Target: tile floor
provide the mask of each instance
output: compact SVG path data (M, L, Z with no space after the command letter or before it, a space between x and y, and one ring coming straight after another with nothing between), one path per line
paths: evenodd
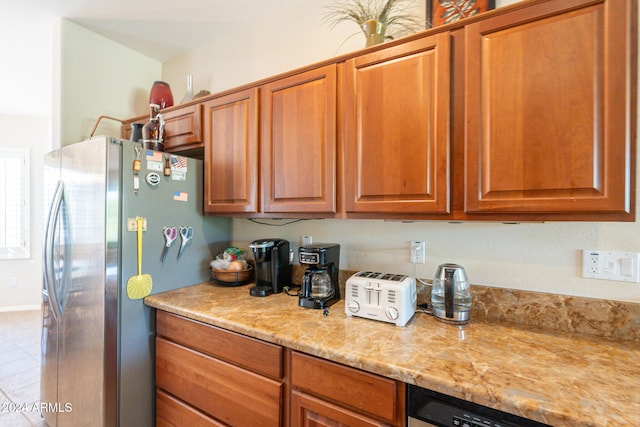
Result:
M42 427L46 426L39 412L33 407L40 402L40 350L41 328L41 314L40 310L12 312L0 312L0 427Z

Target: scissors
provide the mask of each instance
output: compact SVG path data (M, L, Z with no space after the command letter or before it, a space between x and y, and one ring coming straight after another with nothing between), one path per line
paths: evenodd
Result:
M181 238L181 244L180 249L178 253L178 257L179 259L184 249L188 242L192 239L193 235L193 231L192 227L184 227L180 226L179 231Z
M161 262L165 262L164 261L165 256L173 242L176 240L178 232L176 228L177 227L165 227L163 230L164 237L166 242L162 253Z

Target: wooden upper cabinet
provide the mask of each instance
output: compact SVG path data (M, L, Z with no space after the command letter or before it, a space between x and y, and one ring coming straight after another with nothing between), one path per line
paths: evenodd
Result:
M165 121L165 151L174 152L203 148L203 143L202 130L203 126L202 121L202 105L196 104L162 113Z
M256 213L258 208L258 88L251 88L206 101L203 106L204 112L205 157L204 162L205 180L204 209L206 213Z
M466 176L465 213L565 214L567 219L581 219L579 214L604 213L614 220L633 220L632 172L635 168L635 132L631 125L636 75L632 70L630 15L635 12L628 0L585 1L568 0L546 2L466 25L466 101L465 170Z
M336 210L336 64L326 66L271 82L262 87L260 109L261 119L261 149L262 209L264 213L324 213L333 214Z
M194 104L183 106L174 106L161 112L165 121L165 151L176 153L186 153L190 155L197 154L201 155L203 145L203 131L202 108L202 104ZM131 136L131 123L137 123L146 124L150 117L147 115L124 121L122 129L121 137L128 140Z
M449 212L449 152L450 82L450 39L448 31L357 57L345 62L343 91L345 152L345 209L347 213L378 213L401 214L445 213Z

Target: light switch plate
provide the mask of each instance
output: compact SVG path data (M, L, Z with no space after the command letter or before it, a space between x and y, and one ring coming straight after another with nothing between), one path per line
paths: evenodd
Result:
M603 251L584 249L582 256L582 277L589 278L640 283L640 253L626 252L617 252Z

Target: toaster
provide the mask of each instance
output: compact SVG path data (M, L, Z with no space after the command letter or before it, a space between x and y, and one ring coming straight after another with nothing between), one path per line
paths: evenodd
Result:
M395 324L397 326L405 326L415 313L417 299L415 278L404 275L366 271L360 271L347 279L345 286L345 312L347 316L356 316Z

